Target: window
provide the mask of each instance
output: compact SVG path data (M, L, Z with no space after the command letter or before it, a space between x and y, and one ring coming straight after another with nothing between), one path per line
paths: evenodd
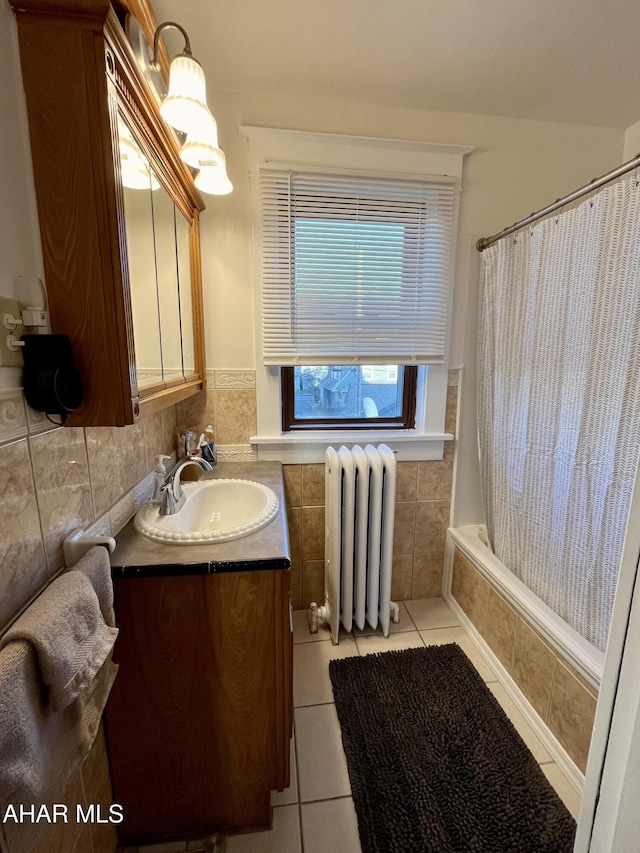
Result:
M283 430L330 428L354 429L363 427L401 429L413 428L415 424L415 409L417 368L394 365L334 365L330 366L301 366L281 368Z
M240 131L249 140L255 284L257 434L251 439L261 458L288 461L323 461L325 448L331 443L383 440L410 459L442 458L457 213L463 158L470 149L459 146L247 127Z
M263 168L260 173L263 238L263 349L265 361L282 367L283 430L335 427L413 428L415 408L415 364L444 361L454 201L453 186L426 181Z

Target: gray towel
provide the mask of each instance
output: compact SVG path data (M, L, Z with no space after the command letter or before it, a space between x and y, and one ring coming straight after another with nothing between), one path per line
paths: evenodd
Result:
M104 707L118 669L109 655L94 679L82 694L62 711L53 710L42 687L35 650L26 640L14 640L0 650L0 811L3 815L9 805L48 805L60 802L70 778L86 758L97 733ZM0 850L4 853L32 850L40 827L28 821L20 824L8 821L0 826Z
M101 613L106 624L111 627L115 627L115 618L113 606L113 585L111 577L111 568L108 549L102 546L94 546L73 566L71 570L83 572L89 578L98 597Z
M54 711L63 710L85 691L110 653L118 633L118 629L107 626L102 615L97 595L87 575L79 571L69 571L55 579L8 630L0 641L0 651L12 641L23 640L30 642L36 652L41 678L48 689L48 701Z

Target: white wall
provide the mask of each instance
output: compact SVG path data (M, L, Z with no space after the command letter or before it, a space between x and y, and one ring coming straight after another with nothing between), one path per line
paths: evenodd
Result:
M18 298L23 295L17 292L17 279L22 276L27 279L42 278L42 259L30 151L26 107L21 78L15 18L7 4L2 0L0 4L0 80L3 84L0 104L0 296ZM19 386L20 369L0 368L0 389Z
M476 148L466 159L463 176L452 338L451 365L465 364L464 394L460 425L460 450L458 471L456 524L481 520L475 425L475 370L477 279L479 260L474 244L478 237L491 234L618 164L623 143L622 130L448 113L432 113L373 107L362 104L257 96L233 92L209 90L208 101L216 117L234 191L229 197L206 197L208 207L201 218L208 367L238 369L255 367L247 142L237 134L241 124L470 145Z
M624 136L624 149L623 160L626 161L631 159L640 153L640 120L633 125L626 129Z
M20 68L15 17L4 1L0 5L0 79L2 83L2 97L0 101L0 185L2 189L0 196L0 295L13 296L14 276L42 276L42 261L32 172L26 111Z

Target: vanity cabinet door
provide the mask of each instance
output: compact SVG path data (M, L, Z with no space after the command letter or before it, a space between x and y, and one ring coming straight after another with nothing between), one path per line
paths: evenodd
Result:
M178 140L160 117L158 103L146 82L110 1L100 0L9 0L16 14L23 81L26 98L46 286L53 332L69 335L75 367L83 378L84 400L65 422L70 426L121 426L135 422L141 415L167 407L205 388L201 276L199 250L199 212L205 207L188 167L180 160ZM140 155L150 184L135 188L122 181L122 161L129 135ZM143 3L148 25L154 24L150 5Z
M119 631L113 658L120 668L105 709L114 800L124 807L124 822L117 828L121 845L202 837L216 832L269 829L271 816L270 791L289 786L289 741L291 734L291 641L289 611L290 571L260 571L122 579L114 580L115 613Z

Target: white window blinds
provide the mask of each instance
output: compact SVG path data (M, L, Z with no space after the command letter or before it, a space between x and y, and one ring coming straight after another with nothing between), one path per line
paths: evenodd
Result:
M263 167L258 174L261 224L263 353L265 364L282 366L300 364L384 364L441 363L444 359L457 213L458 185L426 180L392 179L294 171Z

